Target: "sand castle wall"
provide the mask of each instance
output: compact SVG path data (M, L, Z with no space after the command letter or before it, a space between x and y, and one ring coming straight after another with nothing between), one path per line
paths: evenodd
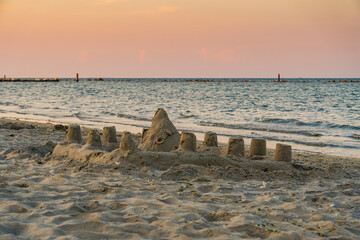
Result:
M230 137L225 152L225 156L219 154L213 151L196 151L196 138L193 133L185 132L180 135L168 117L164 109L158 109L153 119L151 127L147 130L143 131L142 138L137 149L132 134L128 132L123 132L120 143L117 148L112 151L106 148L103 148L104 142L117 144L116 131L114 127L104 128L103 137L95 130L90 131L86 139L86 144L82 147L81 140L80 126L71 125L67 133L65 141L57 145L53 151L52 156L58 158L74 159L80 161L89 161L99 163L109 164L124 161L140 166L150 167L160 170L165 170L175 166L190 164L207 167L210 166L231 166L244 169L250 169L262 171L294 171L295 169L291 162L291 146L282 144L278 144L273 161L259 160L261 161L244 159L245 151L243 138L239 137ZM252 139L250 149L250 156L255 155L266 156L266 141L263 139ZM205 134L203 146L207 148L217 148L217 133L209 132Z

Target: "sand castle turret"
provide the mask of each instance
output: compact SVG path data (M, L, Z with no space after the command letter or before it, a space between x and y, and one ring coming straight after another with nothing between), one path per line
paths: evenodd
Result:
M101 148L102 146L101 138L99 132L96 130L91 130L88 134L86 138L86 143L85 147L90 148Z
M265 156L266 154L266 140L264 139L252 139L250 147L250 156Z
M203 146L210 147L218 147L217 134L213 132L209 131L210 132L206 132L204 137Z
M132 152L136 150L136 147L131 133L126 131L124 131L120 142L119 148L121 153L127 153Z
M138 148L142 150L164 152L169 152L175 149L179 146L180 135L173 124L170 120L165 110L161 108L159 108L156 113L152 120L151 127L146 131L144 133Z
M119 146L119 144L117 140L116 130L115 126L110 126L112 127L104 127L103 130L102 137L103 145L108 151L112 151L118 148Z
M68 128L66 136L66 141L70 143L82 143L82 139L80 126L78 125L73 124L68 127Z
M244 145L244 141L242 137L230 137L228 143L228 144L226 148L226 155L228 156L230 155L244 157L244 152L245 148Z
M196 152L196 138L195 134L187 132L182 132L181 135L180 140L180 144L178 150L179 151L185 151Z
M291 162L292 160L292 149L291 145L281 144L278 143L276 146L276 148L274 154L274 161L287 162Z
M141 136L141 140L143 140L146 133L149 129L150 128L143 128L142 131Z

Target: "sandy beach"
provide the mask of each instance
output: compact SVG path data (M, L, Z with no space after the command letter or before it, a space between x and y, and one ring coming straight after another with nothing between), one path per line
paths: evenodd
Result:
M66 126L5 119L0 119L0 239L359 239L360 233L360 159L331 156L302 152L294 152L290 170L254 167L254 162L272 162L273 150L269 149L267 156L263 160L231 159L244 165L226 165L180 164L159 170L154 167L134 163L127 161L92 161L92 157L82 158L66 158L54 157L54 147L65 139ZM132 134L136 145L140 142L140 132ZM81 128L82 136L84 140L91 129ZM221 152L226 146L220 146L217 151ZM117 132L119 142L123 133ZM196 148L201 149L201 141ZM249 148L246 144L246 155ZM248 170L245 164L250 164Z

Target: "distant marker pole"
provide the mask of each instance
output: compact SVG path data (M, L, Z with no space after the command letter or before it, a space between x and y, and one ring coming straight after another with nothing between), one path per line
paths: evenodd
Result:
M280 82L280 73L278 73L278 80L276 81Z
M77 73L76 76L76 80L74 81L78 82L79 80L79 73Z

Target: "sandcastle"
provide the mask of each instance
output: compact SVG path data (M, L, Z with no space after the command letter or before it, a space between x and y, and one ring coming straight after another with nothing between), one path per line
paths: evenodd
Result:
M185 151L196 152L196 138L195 134L187 132L182 132L180 139L180 143L179 146L178 151Z
M96 130L91 130L88 134L86 138L86 144L83 146L86 148L101 148L102 146L101 138L99 132Z
M139 145L138 148L142 150L162 152L169 152L173 150L178 148L179 146L180 135L173 124L170 120L165 110L161 108L159 108L156 113L152 120L151 127L147 130L143 130L143 136Z
M244 138L240 137L230 137L226 148L220 155L220 151L203 151L202 148L210 148L219 149L217 139L216 133L212 132L205 133L204 141L198 152L196 137L194 133L186 132L179 133L169 118L165 110L160 108L157 111L152 121L151 127L142 131L140 143L137 147L131 133L124 131L122 135L120 143L118 143L115 127L104 127L101 138L98 130L91 130L86 138L86 144L82 146L82 139L79 125L70 125L67 132L65 141L57 145L51 154L58 159L64 158L69 159L74 159L80 161L91 161L108 164L126 161L136 165L152 167L161 170L165 170L173 166L178 166L184 164L191 164L205 166L230 166L239 167L245 169L254 169L266 171L285 169L294 170L294 166L291 163L291 146L282 144L277 145L273 161L266 160L263 158L252 158L252 156L266 156L266 141L263 139L252 139L250 147L250 155L251 160L245 158Z
M239 137L230 137L228 143L227 147L226 148L226 155L230 155L244 157L245 155L245 151L244 142L243 138Z
M144 128L142 131L141 136L141 140L143 140L146 133L149 129L150 128Z
M79 125L73 125L73 124L69 126L66 135L66 141L70 143L82 143L82 139L80 127Z
M130 132L124 131L121 139L119 148L122 153L126 153L133 152L136 150L135 144L132 136Z
M264 139L253 139L252 138L250 147L250 151L249 155L252 156L266 156L266 140Z
M210 132L206 132L204 137L203 146L210 147L218 147L217 134L213 132L209 131Z
M102 143L104 147L105 148L109 151L112 151L118 148L119 146L119 144L117 140L116 130L114 126L110 126L112 127L104 127L103 130L102 139Z
M289 145L283 144L279 144L279 142L276 146L275 152L274 155L274 161L291 162L292 160L292 147Z

